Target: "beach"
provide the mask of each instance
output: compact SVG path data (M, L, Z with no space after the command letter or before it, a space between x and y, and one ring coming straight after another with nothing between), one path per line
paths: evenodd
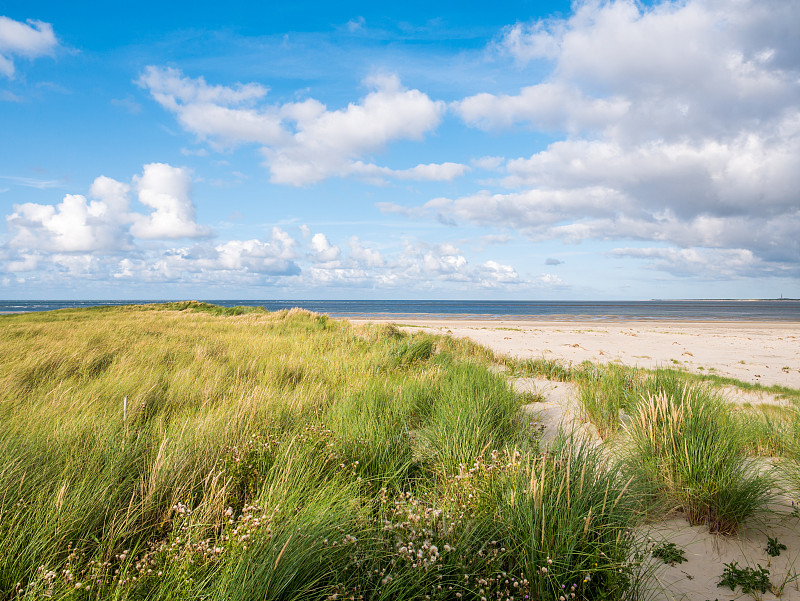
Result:
M558 359L568 363L588 361L605 364L613 362L650 369L658 367L677 368L699 374L709 374L736 379L747 383L800 388L800 322L730 321L563 321L516 319L494 320L425 318L394 321L410 332L421 331L469 338L499 353L519 358L537 358Z

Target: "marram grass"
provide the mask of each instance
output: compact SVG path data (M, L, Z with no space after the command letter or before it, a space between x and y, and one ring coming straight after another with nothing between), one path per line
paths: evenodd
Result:
M684 512L691 524L706 524L710 531L722 534L735 534L744 521L765 508L774 497L775 481L750 458L737 420L731 407L706 388L686 387L681 394L662 393L648 396L638 403L629 423L625 426L628 436L630 469L653 487L654 493L670 506Z
M0 549L0 599L556 599L568 582L577 598L622 598L630 589L630 530L638 516L619 469L587 449L565 442L542 454L537 439L518 418L522 398L514 394L503 377L488 370L492 352L470 342L425 335L407 336L391 326L355 327L301 310L271 312L187 302L168 305L72 310L0 318ZM541 485L535 491L527 486L532 477ZM567 541L561 530L579 534Z

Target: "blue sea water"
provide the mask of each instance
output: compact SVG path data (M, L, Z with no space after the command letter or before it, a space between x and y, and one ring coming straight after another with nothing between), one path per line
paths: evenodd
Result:
M514 319L571 320L696 320L800 322L800 300L662 300L640 301L492 301L446 300L266 300L210 299L206 301L227 307L239 305L262 306L271 311L296 307L327 314L333 318L374 319L453 318L491 320ZM131 300L106 300L54 301L0 301L0 313L9 314L106 305L114 306L165 301Z

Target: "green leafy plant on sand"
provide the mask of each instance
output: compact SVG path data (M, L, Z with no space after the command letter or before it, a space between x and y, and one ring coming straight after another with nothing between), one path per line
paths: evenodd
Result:
M662 560L665 564L676 565L688 561L685 555L685 551L677 546L674 542L665 542L654 546L651 552L652 556Z
M768 537L767 546L765 550L770 557L775 557L780 556L782 550L787 550L787 546L784 544L778 541L777 537Z
M628 435L629 469L652 488L654 495L668 506L682 510L691 524L706 524L713 533L734 534L744 520L763 508L773 495L773 482L769 476L759 473L747 455L747 450L730 407L705 388L687 388L679 395L659 394L641 400L626 427Z
M737 587L741 587L743 593L753 595L757 593L764 594L771 588L771 583L769 577L770 573L768 569L764 568L759 564L757 568L747 567L740 568L735 561L730 563L724 564L724 569L718 587L729 587L733 592Z

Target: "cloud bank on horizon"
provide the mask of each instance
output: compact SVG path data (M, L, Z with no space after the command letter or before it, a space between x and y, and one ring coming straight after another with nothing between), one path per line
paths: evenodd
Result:
M370 18L347 18L334 39L233 40L237 53L263 43L279 65L272 78L249 77L244 64L209 52L180 61L152 50L126 55L127 79L109 91L106 104L118 113L104 126L112 136L122 108L127 108L136 141L150 128L171 150L144 144L125 165L89 150L81 158L93 175L40 178L34 170L0 174L0 200L5 208L7 234L0 236L0 294L11 297L69 294L69 290L120 291L131 297L180 295L185 291L222 290L229 296L625 298L800 295L800 40L793 28L800 18L798 2L692 0L645 5L627 0L575 2L567 14L547 14L495 28L475 47L441 44L426 54L394 38L376 48L368 40L392 36L376 27L370 39ZM18 112L35 111L37 104L69 104L50 90L70 83L32 81L42 56L66 62L87 51L60 53L59 23L0 16L0 98ZM324 63L334 47L348 53L347 76L319 74L343 68L337 57ZM318 63L319 70L296 76L297 68ZM17 164L40 165L40 159L23 155ZM64 172L54 155L45 171Z

